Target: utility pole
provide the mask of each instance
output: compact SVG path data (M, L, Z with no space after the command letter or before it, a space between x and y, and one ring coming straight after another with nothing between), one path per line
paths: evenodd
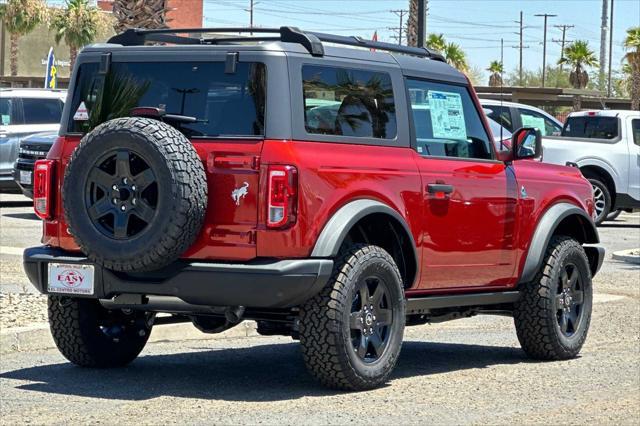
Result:
M250 0L249 9L245 9L248 13L249 11L250 24L250 28L253 28L254 24L254 14L255 2L254 0ZM253 32L251 32L250 35L253 35Z
M393 38L397 38L399 46L400 45L402 45L402 35L404 28L404 15L409 11L405 10L400 9L402 10L391 10L392 13L396 14L399 18L399 27L395 28L394 27L390 27L389 29L394 31L398 30L398 35L396 36L392 36Z
M609 0L602 0L601 28L600 47L599 67L598 82L598 87L600 91L604 91L605 83L606 60L607 54L607 41L608 19L608 4Z
M523 13L524 12L520 11L520 20L515 22L519 24L520 28L519 32L514 34L519 35L519 45L515 46L511 46L514 48L519 49L519 85L523 87L523 49L530 47L523 44L523 31L525 27L523 25Z
M542 87L545 88L546 65L546 58L547 26L547 22L548 18L558 16L554 14L548 14L536 14L535 17L544 17L544 28L543 49L543 53L542 76Z
M418 14L417 27L418 31L417 38L417 43L418 47L424 47L426 39L426 17L428 0L418 0Z
M566 40L566 33L567 29L574 28L574 25L556 25L553 27L560 29L562 32L562 37L560 40L554 39L552 39L553 42L560 43L561 47L561 52L560 59L562 60L564 57L565 45L567 42L571 42L570 40ZM563 69L563 65L561 61L560 66L560 70L562 73Z
M611 0L611 5L610 10L611 16L610 20L609 43L608 71L608 77L607 96L611 98L611 84L612 62L612 54L613 34L614 0Z

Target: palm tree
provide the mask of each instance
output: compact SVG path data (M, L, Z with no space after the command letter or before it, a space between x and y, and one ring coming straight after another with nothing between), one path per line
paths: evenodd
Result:
M145 28L152 29L167 28L167 24L168 0L147 0L143 1L137 0L115 0L113 10L114 15L118 21L114 27L117 32L121 32L131 28Z
M468 71L468 64L466 60L466 55L459 44L452 42L448 42L443 51L444 56L447 62L447 63L461 71Z
M588 72L584 69L587 67L597 66L598 64L594 51L589 48L587 41L577 40L565 48L563 57L559 60L558 64L570 64L572 67L569 77L570 84L576 89L583 89L587 86L589 79ZM581 95L575 95L573 108L577 111L581 109Z
M88 0L67 0L65 8L58 11L54 16L50 27L55 31L55 40L58 44L63 38L70 50L70 65L72 69L79 49L88 44L92 43L96 39L102 16L98 8L90 6Z
M428 35L426 42L426 47L440 52L444 52L446 45L446 41L442 33L438 34L432 33Z
M418 30L418 4L417 0L409 0L409 15L407 21L406 29L407 45L410 46L417 46Z
M636 110L640 110L640 26L627 29L627 35L624 42L624 46L627 51L624 59L629 65L631 73L630 81L631 105L631 109Z
M43 0L9 0L0 6L0 17L4 23L10 35L10 72L12 76L17 76L18 72L18 42L20 37L29 33L35 29L37 25L47 20L48 12L46 4Z
M486 69L491 73L489 79L489 86L494 87L498 87L503 85L502 73L504 72L504 68L502 62L495 60L490 62L490 66Z

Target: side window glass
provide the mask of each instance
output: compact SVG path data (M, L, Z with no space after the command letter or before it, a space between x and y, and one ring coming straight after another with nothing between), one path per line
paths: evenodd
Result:
M388 73L343 68L306 65L302 67L305 124L307 133L357 137L388 139L395 139L397 132L395 107L391 79Z
M52 124L59 123L62 115L62 107L61 102L57 99L47 99L23 98L23 107L25 120L25 124Z
M555 123L547 117L534 111L525 109L519 109L521 117L523 127L533 127L539 129L543 136L551 136L549 135L557 136L561 134L562 128Z
M634 144L640 146L640 119L633 119L632 122L632 126L633 140Z
M409 79L407 82L411 103L412 114L416 136L416 150L420 155L428 156L487 159L492 159L491 142L483 125L478 111L466 87L460 86Z
M514 127L511 113L510 108L502 106L486 105L488 106L483 106L483 108L487 114L487 116L506 129L510 132L514 132Z

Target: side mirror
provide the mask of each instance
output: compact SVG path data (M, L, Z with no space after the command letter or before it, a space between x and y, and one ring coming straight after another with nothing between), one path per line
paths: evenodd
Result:
M514 160L523 159L534 159L542 157L542 138L541 133L538 129L530 127L524 127L517 130L513 133L511 143Z

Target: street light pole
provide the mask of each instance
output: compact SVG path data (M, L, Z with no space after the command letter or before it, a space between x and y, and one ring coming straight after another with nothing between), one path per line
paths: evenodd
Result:
M547 21L549 17L555 17L558 15L552 14L548 14L536 14L535 17L544 17L544 28L543 49L543 53L542 76L542 87L545 88L546 65L546 55L547 33Z

